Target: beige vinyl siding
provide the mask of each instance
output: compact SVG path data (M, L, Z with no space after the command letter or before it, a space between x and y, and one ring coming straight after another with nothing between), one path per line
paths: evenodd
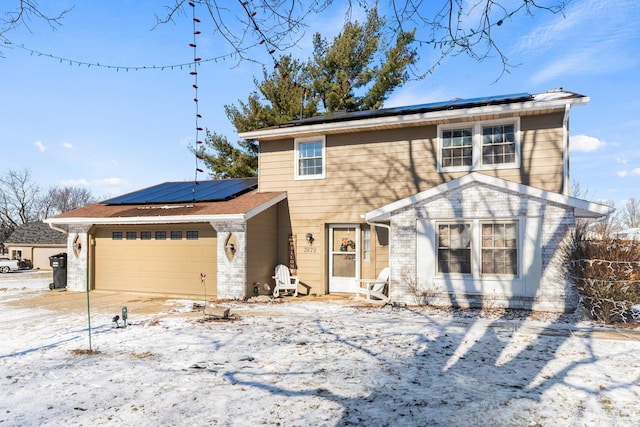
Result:
M269 209L250 219L247 224L248 247L247 250L247 289L246 293L249 297L255 295L254 291L254 287L257 282L260 294L269 294L262 285L266 283L273 289L273 276L275 267L278 263L278 252L274 249L278 247L277 222L278 224L278 207L274 206Z
M287 191L292 232L298 236L298 264L301 280L307 280L315 292L324 293L327 285L326 268L326 229L329 224L344 223L361 224L364 213L462 176L470 172L437 173L437 125L326 135L326 179L294 181L294 138L260 142L259 171L259 191ZM522 116L520 124L521 132L521 169L480 170L481 173L555 192L561 192L563 179L563 111L550 114ZM388 246L380 246L375 238L375 257L377 274L388 260ZM309 232L314 233L316 252L303 252L304 235ZM490 116L475 118L471 120L491 120L505 117ZM285 253L280 252L281 260L286 261ZM281 233L280 240L288 237Z
M95 259L93 277L95 290L127 291L172 294L196 298L202 298L204 294L203 286L200 281L200 273L207 274L206 289L208 299L216 299L216 285L215 280L217 271L216 254L217 243L216 232L209 224L160 224L152 226L148 225L140 226L133 225L101 227L94 230L92 234L93 255ZM155 240L155 231L167 231L167 240ZM171 231L182 231L182 240L171 240ZM187 240L187 231L198 231L198 240ZM140 231L151 231L151 240L141 240ZM126 231L135 231L137 236L136 240L126 240ZM113 231L123 232L123 240L112 240Z

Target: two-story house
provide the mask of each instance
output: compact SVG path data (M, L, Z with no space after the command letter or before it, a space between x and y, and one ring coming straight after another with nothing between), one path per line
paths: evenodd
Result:
M412 303L419 292L429 295L434 303L460 305L475 304L556 310L570 309L577 303L558 271L562 239L578 217L603 217L609 207L569 197L569 114L572 106L588 103L587 97L558 89L542 94L515 94L358 112L340 112L300 120L241 134L242 138L259 140L259 174L257 186L224 201L184 196L176 203L163 196L154 203L144 192L134 193L127 203L114 199L49 219L49 224L69 230L69 242L88 240L90 251L79 250L76 275L90 270L93 288L123 289L181 293L177 275L188 263L168 263L163 267L152 253L167 242L155 239L155 231L167 224L186 233L198 223L201 236L209 235L209 248L202 253L196 244L191 253L205 254L201 264L189 268L189 281L195 280L197 269L207 269L216 298L242 298L266 291L277 262L291 267L311 294L353 293L357 279L375 277L385 266L390 268L389 294L392 301ZM148 258L143 263L165 272L140 288L140 281L120 279L116 285L110 277L130 237L139 255L144 231ZM181 239L163 255L179 251L188 242ZM140 278L132 267L126 274ZM106 261L113 263L105 272L103 266ZM99 249L112 244L113 250ZM235 202L233 210L224 206ZM154 281L164 283L159 290Z

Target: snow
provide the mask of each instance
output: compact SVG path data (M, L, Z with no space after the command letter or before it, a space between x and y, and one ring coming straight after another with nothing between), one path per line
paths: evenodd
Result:
M0 425L41 426L147 425L160 426L344 426L348 425L385 426L618 426L637 425L640 415L640 332L631 328L606 328L568 316L537 315L530 317L473 311L452 312L422 307L377 307L347 299L284 298L275 303L227 302L235 321L205 321L201 313L193 312L193 301L167 300L153 313L129 309L129 327L117 329L110 319L118 312L91 294L92 353L89 349L87 309L70 302L80 299L77 293L48 291L50 277L36 273L13 273L0 276ZM35 301L68 301L67 308Z

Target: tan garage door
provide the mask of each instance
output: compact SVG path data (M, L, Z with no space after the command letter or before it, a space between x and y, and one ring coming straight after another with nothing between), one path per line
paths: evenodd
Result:
M175 224L177 225L139 226L111 226L97 229L94 233L94 289L103 290L132 291L182 295L202 298L205 290L200 279L200 273L206 274L206 291L208 299L214 299L216 295L216 254L217 240L215 230L208 224Z

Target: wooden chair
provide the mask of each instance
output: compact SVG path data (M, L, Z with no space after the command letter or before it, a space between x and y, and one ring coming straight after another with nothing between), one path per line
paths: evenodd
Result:
M275 287L273 293L273 297L279 297L281 291L293 291L294 296L298 296L299 277L290 274L289 268L284 265L280 264L275 267L275 275L271 277L275 280Z
M364 295L364 299L369 302L382 303L387 303L389 300L388 294L389 276L389 268L385 267L380 273L376 279L356 279L357 282L356 287L356 299L360 299L360 295Z

